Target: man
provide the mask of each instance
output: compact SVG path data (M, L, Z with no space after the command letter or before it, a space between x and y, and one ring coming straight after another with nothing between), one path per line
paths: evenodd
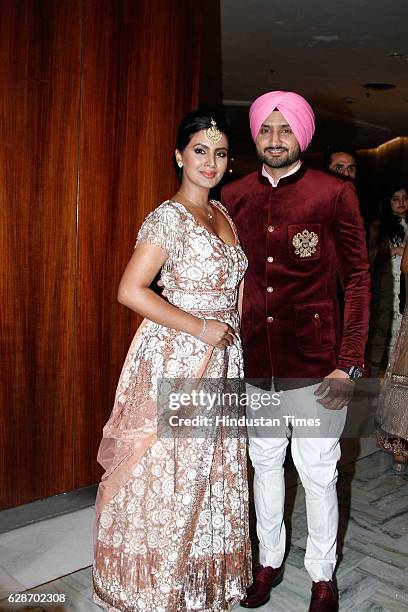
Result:
M325 152L325 165L328 170L333 173L355 181L357 172L356 152L351 147L345 146L329 145Z
M264 380L254 384L262 388L267 378L272 393L282 389L282 413L318 415L324 419L322 434L306 436L292 427L292 456L305 490L308 531L305 566L313 581L310 612L338 610L338 596L333 576L336 560L338 513L336 488L338 460L340 456L339 439L354 378L361 375L369 315L369 274L363 226L353 184L320 171L306 168L299 157L311 141L314 131L314 114L308 102L296 93L275 91L257 98L250 108L251 131L262 166L259 170L223 187L222 199L236 223L241 242L249 261L244 290L242 328L246 378ZM241 603L242 607L255 608L268 601L271 588L282 578L285 546L283 465L290 434L266 436L256 429L249 442L249 452L255 470L254 491L259 547L259 565L256 569L254 583ZM337 273L343 283L345 295L344 323L342 327L336 287ZM331 435L331 415L337 418L337 433Z
M353 148L347 145L328 145L324 153L324 162L326 170L347 180L351 180L355 185L360 207L360 211L363 218L366 234L366 240L368 244L371 224L378 214L378 205L375 194L368 186L358 182L358 168L356 152Z

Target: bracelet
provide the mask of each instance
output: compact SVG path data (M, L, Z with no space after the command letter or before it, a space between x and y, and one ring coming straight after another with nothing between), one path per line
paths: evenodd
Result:
M202 318L202 327L200 332L197 336L197 339L201 340L204 336L206 330L207 320L204 318Z

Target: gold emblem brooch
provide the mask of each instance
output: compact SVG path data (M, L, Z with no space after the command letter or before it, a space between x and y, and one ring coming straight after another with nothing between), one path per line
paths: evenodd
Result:
M293 236L292 243L295 250L295 254L300 256L301 258L310 257L316 252L316 247L319 241L318 235L314 231L311 232L306 229Z

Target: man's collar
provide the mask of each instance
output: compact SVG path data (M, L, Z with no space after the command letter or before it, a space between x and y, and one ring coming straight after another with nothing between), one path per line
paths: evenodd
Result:
M303 162L298 169L286 176L281 178L278 183L277 188L279 188L282 186L294 183L300 179L307 173L307 167ZM262 172L262 166L258 172L258 180L259 184L265 187L271 187L272 183L270 182L269 177L264 176Z
M263 177L267 178L269 182L273 187L277 187L279 183L282 179L286 178L294 174L300 169L302 165L302 161L298 160L297 164L290 170L285 174L280 177L276 183L275 182L273 178L267 171L264 164L262 166L261 173Z

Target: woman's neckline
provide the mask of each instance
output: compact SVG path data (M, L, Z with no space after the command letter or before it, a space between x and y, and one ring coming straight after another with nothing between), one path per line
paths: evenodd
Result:
M239 246L239 242L237 233L234 227L229 219L222 209L218 206L218 202L212 199L208 201L219 210L227 221L233 233L235 240L234 244L229 244L224 241L216 234L207 229L204 225L197 220L195 216L190 212L186 206L177 200L172 199L168 202L172 202L181 206L184 210L194 221L197 226L202 228L204 231L217 240L225 246L229 248L235 248Z

